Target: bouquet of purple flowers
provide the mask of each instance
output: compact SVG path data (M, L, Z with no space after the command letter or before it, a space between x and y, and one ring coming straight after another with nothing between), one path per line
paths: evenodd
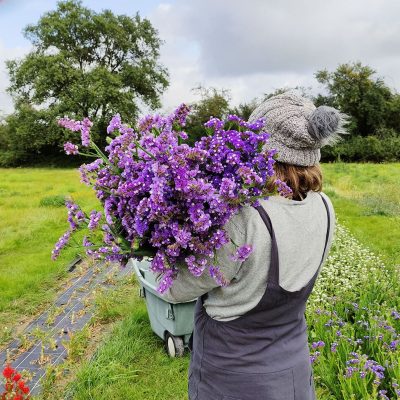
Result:
M107 146L104 154L90 138L91 121L86 117L82 122L63 118L58 124L73 131L81 131L82 146L88 149L82 153L76 144L65 143L64 148L67 154L82 154L96 158L92 163L80 165L81 182L93 187L102 206L102 211L92 210L89 216L71 201L67 201L69 229L58 241L51 255L56 258L75 230L88 229L89 235L84 236L83 245L88 256L109 261L119 261L122 265L131 257L139 259L145 256L152 257L151 270L164 274L158 289L161 293L170 287L180 268L188 268L193 275L199 276L206 271L221 285L227 284L219 269L216 251L231 240L224 229L224 224L244 205L257 205L259 199L275 194L288 195L291 191L287 185L274 177L275 150L265 150L265 144L270 135L263 131L264 120L249 123L234 115L229 115L225 121L213 117L204 125L204 136L191 147L185 142L189 135L184 131L185 121L191 109L183 104L172 114L165 117L159 115L147 116L140 120L136 128L123 124L118 114L113 117L107 129ZM253 250L250 245L237 247L232 257L237 260L245 260Z

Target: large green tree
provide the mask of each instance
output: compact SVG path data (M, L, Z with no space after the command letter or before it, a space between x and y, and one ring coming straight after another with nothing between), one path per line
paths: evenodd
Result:
M168 84L168 75L166 69L158 61L161 42L157 32L148 20L139 16L115 15L109 9L98 13L83 6L80 0L59 1L55 11L48 12L41 17L37 24L27 26L24 31L24 36L32 42L33 49L24 59L7 61L11 84L8 91L14 96L17 113L25 114L30 110L32 117L39 112L43 121L41 130L37 130L34 136L31 131L26 139L35 143L34 148L42 142L60 147L62 135L53 129L56 117L67 115L74 118L88 117L97 121L94 131L98 134L102 131L112 115L119 112L125 121L133 121L138 117L140 103L152 109L160 107L160 96ZM96 138L104 143L104 136Z
M392 92L382 78L376 76L376 71L368 66L364 66L359 62L354 63L342 64L333 72L328 72L327 69L318 71L315 76L318 81L325 86L328 95L319 95L316 99L316 104L328 104L338 108L342 111L351 116L352 122L350 126L352 133L363 136L374 135L383 127L400 130L398 114L400 110L399 105L399 96Z

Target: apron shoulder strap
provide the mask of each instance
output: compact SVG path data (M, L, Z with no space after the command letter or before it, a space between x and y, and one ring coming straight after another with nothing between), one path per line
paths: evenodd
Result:
M272 224L271 220L268 214L264 208L260 205L256 208L265 224L270 234L271 240L271 257L269 269L268 273L267 282L271 282L279 285L279 259L278 248L274 230Z
M268 214L264 208L260 205L256 208L264 222L270 234L271 238L271 261L269 269L267 281L272 282L279 285L279 259L278 248L274 230L272 224L271 220ZM331 223L330 213L328 204L320 192L319 194L322 200L326 209L327 215L327 229L323 253L321 259L320 264L314 276L315 277L317 276L320 269L325 256L326 251L328 243Z
M325 242L324 249L321 260L319 268L321 267L323 260L325 256L326 251L328 242L329 241L329 237L331 222L329 206L328 206L327 202L321 193L319 193L320 196L325 206L327 214L327 229Z

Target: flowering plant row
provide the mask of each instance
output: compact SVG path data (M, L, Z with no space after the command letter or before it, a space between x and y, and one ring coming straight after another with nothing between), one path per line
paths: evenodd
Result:
M400 400L400 316L398 299L400 276L399 267L384 264L380 258L358 242L345 227L336 222L335 238L329 255L322 269L315 288L310 297L306 313L310 340L310 360L313 365L314 376L317 386L324 388L324 392L319 393L321 398L328 397L327 390L334 399L377 399Z
M81 181L93 188L103 207L102 211L92 211L88 217L74 202L67 201L70 229L60 238L53 251L53 258L57 257L62 247L66 245L72 233L79 229L88 228L90 234L84 237L83 244L87 255L123 263L129 258L152 257L151 270L164 274L159 287L160 293L170 287L180 268L187 267L193 275L199 276L206 270L221 286L226 283L219 269L216 251L231 240L223 228L229 218L244 205L257 205L258 199L275 194L288 195L292 192L285 183L274 179L275 150L264 150L269 134L263 131L264 121L259 119L251 124L234 115L229 115L225 121L212 117L204 126L205 135L191 147L185 142L189 135L183 130L190 109L182 104L173 114L165 117L157 115L143 117L135 129L122 123L118 114L113 117L107 129L106 156L90 138L91 121L87 118L82 121L76 121L65 118L59 119L59 124L68 129L81 132L82 146L88 150L81 152L76 144L67 143L63 146L67 154L81 154L96 158L93 162L80 167ZM250 245L237 247L232 257L237 260L245 260L252 250ZM94 239L100 236L94 232L102 232L102 244L98 245Z

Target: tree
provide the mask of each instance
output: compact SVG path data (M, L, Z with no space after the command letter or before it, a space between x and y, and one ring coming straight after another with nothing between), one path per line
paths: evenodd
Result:
M58 165L62 159L62 165L77 165L85 161L80 155L73 158L69 157L61 157L57 150L58 144L68 141L75 142L79 140L79 136L69 131L61 129L55 122L55 118L48 109L36 109L28 103L20 102L14 113L6 117L5 122L0 128L0 166L12 166L24 164L40 163L46 165Z
M394 117L390 118L389 113L391 112L395 115L390 109L389 104L393 105L392 109L397 105L392 92L385 84L382 78L375 77L376 71L368 66L364 66L359 62L356 63L339 65L335 72L330 72L324 70L318 71L315 75L316 79L326 87L328 96L317 96L316 101L317 105L326 104L336 107L353 118L349 127L353 133L363 136L374 135L380 127L386 126L394 128L394 126L390 126Z
M193 143L204 135L205 131L203 127L203 124L208 121L210 117L225 118L229 112L230 91L223 89L219 90L213 87L207 88L200 86L193 89L192 90L198 93L201 97L200 101L191 104L192 111L189 115L188 120L186 125L186 129L189 135L189 142Z
M54 135L54 126L56 117L67 115L77 119L88 117L99 122L94 128L95 138L105 144L105 137L95 136L103 131L110 117L118 112L125 121L133 121L138 117L139 103L143 103L153 109L160 106L160 96L168 84L168 75L166 69L158 63L161 41L149 20L143 19L137 14L133 17L122 15L114 15L109 9L98 13L84 7L79 0L59 1L56 11L49 12L42 16L36 25L28 25L23 32L33 45L33 49L22 61L14 60L7 62L11 83L8 91L14 96L17 111L27 105L34 106L37 111L46 109L45 122L42 128L36 135ZM54 138L44 138L43 142L52 143L57 142L61 135Z
M259 99L255 98L250 101L251 102L245 103L247 102L241 103L237 106L229 110L229 113L237 115L247 121L253 111L254 111L258 104L258 100Z

